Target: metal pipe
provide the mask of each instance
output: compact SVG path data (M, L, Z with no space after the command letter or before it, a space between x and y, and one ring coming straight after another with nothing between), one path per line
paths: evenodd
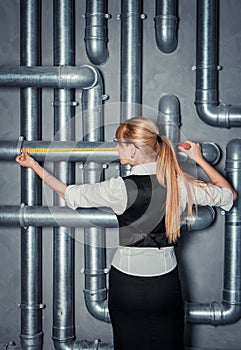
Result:
M27 141L23 140L22 142L6 141L0 141L0 161L5 160L14 160L20 153L23 148L38 161L53 162L65 161L66 162L81 162L92 161L100 163L107 162L119 162L118 154L112 142L88 142L66 141Z
M74 312L74 248L73 229L68 227L59 227L54 229L53 244L53 320L52 337L54 344L56 350L68 349L72 348L75 337ZM74 30L75 26L74 17L74 0L54 0L53 22L54 24L54 66L74 66L75 62L75 53ZM74 110L73 103L75 100L75 91L69 88L74 87L68 84L66 89L54 89L54 139L60 141L70 141L75 139L75 131L72 119L74 115ZM60 162L55 165L55 175L63 182L67 184L74 183L74 164L70 163ZM56 195L54 199L54 205L65 206L64 200Z
M0 141L0 161L7 160L13 161L20 153L22 149L26 149L28 153L32 155L37 161L54 162L64 161L67 162L86 162L92 161L100 163L107 162L119 162L118 154L114 146L113 142L88 142L66 141L28 141L22 140L21 142L17 141Z
M42 310L43 306L42 301L42 231L40 227L21 228L21 301L20 305L21 313L21 332L20 336L21 348L24 350L41 350L43 339L42 324ZM37 0L21 0L20 5L20 64L23 66L35 66L41 64L41 32L40 28L41 12L41 1ZM41 96L39 90L28 87L20 90L21 128L21 134L28 140L41 140ZM41 205L42 201L42 188L40 179L29 169L21 168L21 200L28 205ZM21 69L26 69L26 67L21 67Z
M218 72L219 68L218 63L218 0L197 0L197 34L196 57L196 91L195 102L197 112L202 121L212 126L223 127L227 128L234 127L240 127L241 123L241 106L236 106L221 104L218 99Z
M0 141L0 161L7 160L14 160L20 153L22 149L26 149L28 153L32 155L37 161L54 162L64 161L67 162L91 162L91 161L99 163L119 162L118 153L112 142L95 142L59 141L28 141L22 140L21 142L17 141ZM203 157L211 164L216 164L220 159L221 155L219 147L215 143L209 142L200 143Z
M25 87L48 88L56 88L61 89L65 88L72 89L72 88L89 89L96 85L97 78L96 71L93 66L85 65L79 67L67 66L60 65L55 67L42 66L26 67L21 66L19 67L10 67L6 66L0 68L0 87L18 87L22 88Z
M155 23L155 33L156 43L159 49L160 50L165 53L170 53L174 51L177 47L178 43L177 36L177 26L178 22L177 13L177 0L156 0L156 15L154 19Z
M69 208L60 206L47 207L31 206L26 206L23 204L20 206L0 206L0 226L10 227L15 226L27 227L31 226L36 227L82 227L89 228L93 227L102 228L118 228L118 223L115 215L111 209L107 208L93 209L95 208L81 209L73 210ZM188 218L184 212L181 223L183 231L191 231L202 230L210 226L214 219L215 215L214 208L207 206L197 208L199 212L193 211L193 219L189 224ZM99 238L98 245L99 247L103 247L102 238ZM105 265L102 270L106 269ZM102 267L98 267L100 270Z
M178 143L180 140L180 124L181 126L180 118L181 120L180 113L180 106L179 99L174 95L168 94L162 96L159 101L158 108L158 119L157 121L161 136L162 135L164 135L174 143Z
M75 342L75 347L72 349L75 350L114 350L114 348L112 344L104 343L102 342L98 339L97 339L93 341L95 342L90 342L85 340L80 342Z
M20 205L22 206L0 206L0 226L4 226L8 227L15 226L27 227L31 226L36 227L85 227L118 228L118 223L115 215L111 210L106 208L98 209L90 208L92 209L78 209L75 211L69 208L57 206L52 207L28 206Z
M119 17L121 20L121 83L121 120L123 121L137 115L141 115L142 93L142 21L145 17L142 13L142 0L122 0L121 7L121 14Z
M106 322L110 322L110 320L107 303L107 298L106 275L107 271L106 264L106 254L105 233L104 229L92 227L88 229L86 228L84 233L85 241L85 270L85 286L84 293L86 306L91 315L100 320ZM83 91L82 98L83 129L84 141L92 142L103 141L104 137L104 124L102 107L103 93L103 84L101 75L99 75L99 82L94 89ZM94 162L89 162L84 169L84 183L94 183L100 180L101 177L99 172L102 171L102 167L98 164Z
M104 64L108 58L109 54L107 46L108 37L107 36L107 21L110 17L107 13L107 0L86 0L86 11L85 18L86 22L85 31L85 43L87 55L89 59L93 64L97 65Z
M164 135L169 138L172 142L175 147L180 141L180 124L181 126L180 117L180 104L178 99L176 96L168 94L169 95L164 95L160 98L158 108L158 125L161 135ZM215 143L211 142L200 142L202 154L203 156L209 163L213 165L218 163L221 157L220 149ZM189 158L183 153L178 152L178 158L182 161L186 160Z
M235 202L233 207L230 212L226 213L225 220L225 245L224 268L224 276L223 299L222 303L213 302L213 303L206 304L186 303L186 318L188 322L197 323L207 323L215 325L221 325L234 323L241 318L241 266L240 264L241 258L241 199L239 195L238 198ZM229 142L227 146L226 161L226 173L228 179L239 194L241 190L241 139L234 139Z

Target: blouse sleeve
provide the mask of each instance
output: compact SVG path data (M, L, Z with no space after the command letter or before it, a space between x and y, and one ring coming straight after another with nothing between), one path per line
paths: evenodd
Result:
M228 211L232 208L233 204L233 194L231 190L227 188L221 188L217 186L213 185L208 185L204 183L200 185L193 184L191 187L191 193L193 204L204 205L214 206L221 207L223 210ZM182 212L185 209L187 201L187 192L183 182L180 181L179 183L181 190L181 208Z
M112 209L115 213L119 215L123 213L126 208L127 204L127 197L126 188L123 180L120 176L116 178L112 178L108 180L97 183L91 184L73 185L67 186L65 193L65 201L67 206L73 209L80 207L89 207L108 207Z

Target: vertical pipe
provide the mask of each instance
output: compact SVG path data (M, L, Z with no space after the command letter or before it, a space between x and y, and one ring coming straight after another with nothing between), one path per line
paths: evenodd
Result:
M226 214L225 221L225 245L224 268L224 276L223 299L222 303L213 302L208 304L186 303L186 315L187 321L194 323L203 323L217 325L232 324L241 318L241 243L241 199L239 195L232 209ZM241 139L234 139L229 142L227 146L226 167L227 178L238 193L239 194L241 189Z
M71 228L61 227L54 229L53 274L53 335L54 344L56 349L66 348L67 344L72 344L75 334L74 317L74 247L73 232ZM75 65L74 24L74 0L54 0L54 65L60 66L63 65ZM73 109L74 95L74 91L69 89L54 89L54 132L55 140L64 141L69 141L74 139L74 130L72 120L74 113ZM72 163L61 162L55 165L55 175L64 183L69 184L74 182L74 171ZM55 199L55 204L61 206L65 205L64 200L56 196Z
M161 135L165 135L167 137L174 143L178 143L180 140L180 104L178 98L174 95L163 95L159 101L158 110L158 124L160 132Z
M21 346L23 350L31 349L38 350L42 348L42 281L42 258L41 254L42 248L42 233L41 228L36 227L21 228L21 332L20 336L21 342ZM20 5L20 16L21 22L20 26L21 38L21 53L20 64L23 66L31 66L40 65L41 55L40 49L41 41L41 31L40 27L41 11L41 1L37 0L21 0ZM35 88L23 88L20 93L21 99L21 134L28 140L41 140L41 99L40 90ZM29 169L21 168L21 201L29 206L42 204L42 193L41 182L35 174Z
M129 119L134 116L141 115L142 91L142 27L141 22L144 17L141 13L142 9L142 0L122 0L120 20L121 18L121 120Z
M108 36L107 35L107 19L110 17L107 13L107 0L86 0L86 11L85 18L86 22L85 33L85 42L86 50L88 57L92 63L97 65L104 64L108 58L109 54L107 47Z
M241 198L240 194L241 188L241 139L233 139L227 144L226 163L226 170L227 178L239 194L231 211L226 214L225 227L225 254L224 277L224 284L223 299L225 303L232 304L241 304L241 228Z
M177 14L177 0L156 0L156 6L155 27L155 31L156 43L158 47L162 52L166 53L170 53L174 51L177 47L178 42L177 37L177 25L178 21Z
M229 128L232 127L240 127L241 123L241 106L237 105L233 106L229 104L220 104L218 98L218 71L220 68L218 65L218 32L219 10L219 0L197 0L197 17L196 62L196 90L195 99L196 109L199 116L205 123L213 126Z
M98 228L85 228L85 233L85 300L88 311L96 318L106 322L110 322L107 303L106 272L106 264L105 233L104 229ZM104 141L104 123L102 110L103 86L101 77L99 74L99 81L97 85L90 90L83 91L82 98L83 120L83 127L84 141ZM84 173L84 183L94 183L101 180L102 165L92 162L86 162Z

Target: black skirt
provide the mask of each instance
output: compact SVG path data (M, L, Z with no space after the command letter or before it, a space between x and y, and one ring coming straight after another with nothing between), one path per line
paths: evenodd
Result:
M184 319L183 302L177 268L170 272L164 275L152 277L147 277L131 276L111 267L109 279L109 310L113 328L114 346L114 350L184 350L183 340L184 326Z

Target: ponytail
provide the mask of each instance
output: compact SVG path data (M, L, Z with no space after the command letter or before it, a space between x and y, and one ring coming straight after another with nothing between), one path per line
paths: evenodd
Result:
M160 184L166 188L167 192L165 218L166 235L168 238L169 242L175 242L180 235L180 190L178 182L178 178L179 179L183 180L185 185L187 189L188 197L188 216L192 218L192 205L191 201L190 190L187 179L184 173L183 173L177 160L175 152L171 143L166 137L162 136L162 142L157 152L157 163L156 168L157 178Z

